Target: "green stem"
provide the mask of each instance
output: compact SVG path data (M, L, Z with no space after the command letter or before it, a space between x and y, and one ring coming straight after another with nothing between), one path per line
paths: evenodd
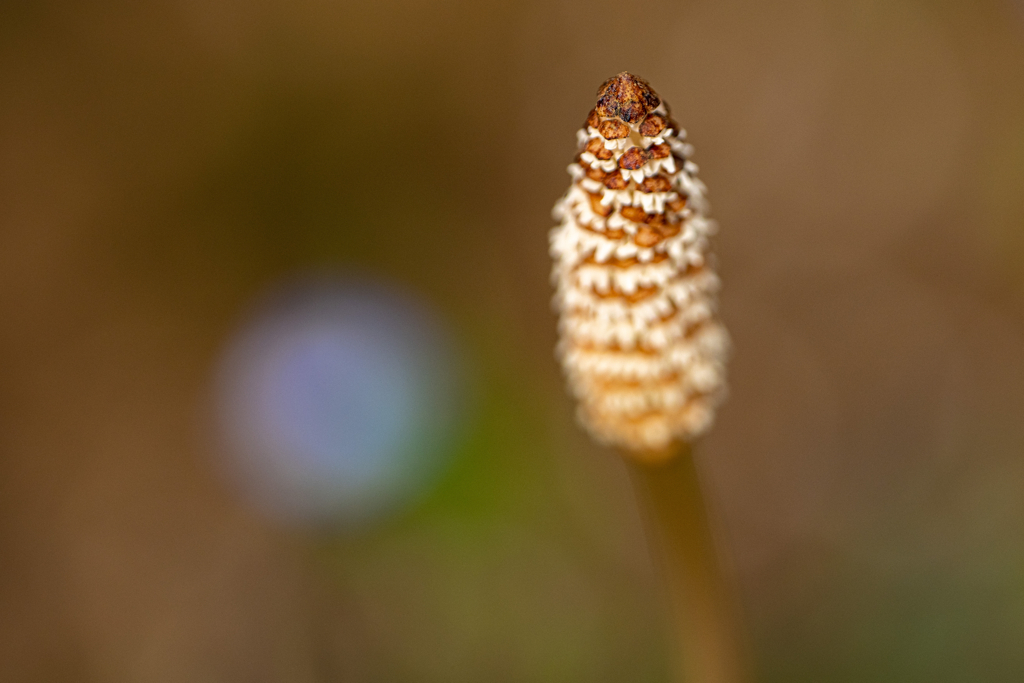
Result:
M643 461L627 457L646 525L650 544L666 581L676 627L676 641L681 679L687 683L747 683L752 680L745 638L733 589L723 573L710 528L708 515L691 449L685 445L671 457L655 457Z

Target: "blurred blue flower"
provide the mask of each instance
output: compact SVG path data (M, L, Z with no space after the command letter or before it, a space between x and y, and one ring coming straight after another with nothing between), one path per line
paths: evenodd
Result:
M460 413L461 375L451 339L427 305L391 286L366 280L306 280L281 287L266 298L229 344L220 366L217 387L218 416L224 441L228 476L262 512L280 521L304 523L337 522L348 524L364 522L393 511L432 483L451 449Z

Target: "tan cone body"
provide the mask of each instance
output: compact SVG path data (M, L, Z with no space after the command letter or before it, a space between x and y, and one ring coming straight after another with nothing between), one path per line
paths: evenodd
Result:
M689 158L693 151L669 110L644 80L624 72L601 86L597 105L578 134L579 154L569 169L574 184L554 208L560 225L551 231L551 253L554 258L555 304L560 314L558 354L579 407L580 420L597 439L639 453L665 450L675 439L691 440L708 429L725 392L725 363L729 347L728 335L716 316L719 281L710 261L708 240L716 225L707 218L706 190Z

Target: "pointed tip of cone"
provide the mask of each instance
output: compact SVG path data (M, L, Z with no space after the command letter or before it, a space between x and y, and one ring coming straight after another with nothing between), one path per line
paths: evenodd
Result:
M635 124L641 121L660 104L660 99L646 81L625 71L607 80L599 89L596 110L601 116L618 118L630 124Z

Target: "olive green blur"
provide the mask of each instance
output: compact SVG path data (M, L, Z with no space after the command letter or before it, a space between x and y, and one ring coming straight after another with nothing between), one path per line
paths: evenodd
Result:
M719 543L728 550L751 636L757 679L765 683L1008 683L1024 680L1024 6L1021 0L690 1L272 0L8 0L0 5L0 681L60 683L286 682L291 683L668 683L671 669L671 613L652 565L626 464L580 431L556 361L547 235L581 126L604 79L628 69L653 83L688 132L716 220L722 318L734 339L729 399L695 451ZM309 271L368 274L412 291L435 307L462 348L471 386L466 424L441 482L397 514L363 530L288 529L265 519L233 494L218 472L210 387L220 355L257 296L282 280Z

